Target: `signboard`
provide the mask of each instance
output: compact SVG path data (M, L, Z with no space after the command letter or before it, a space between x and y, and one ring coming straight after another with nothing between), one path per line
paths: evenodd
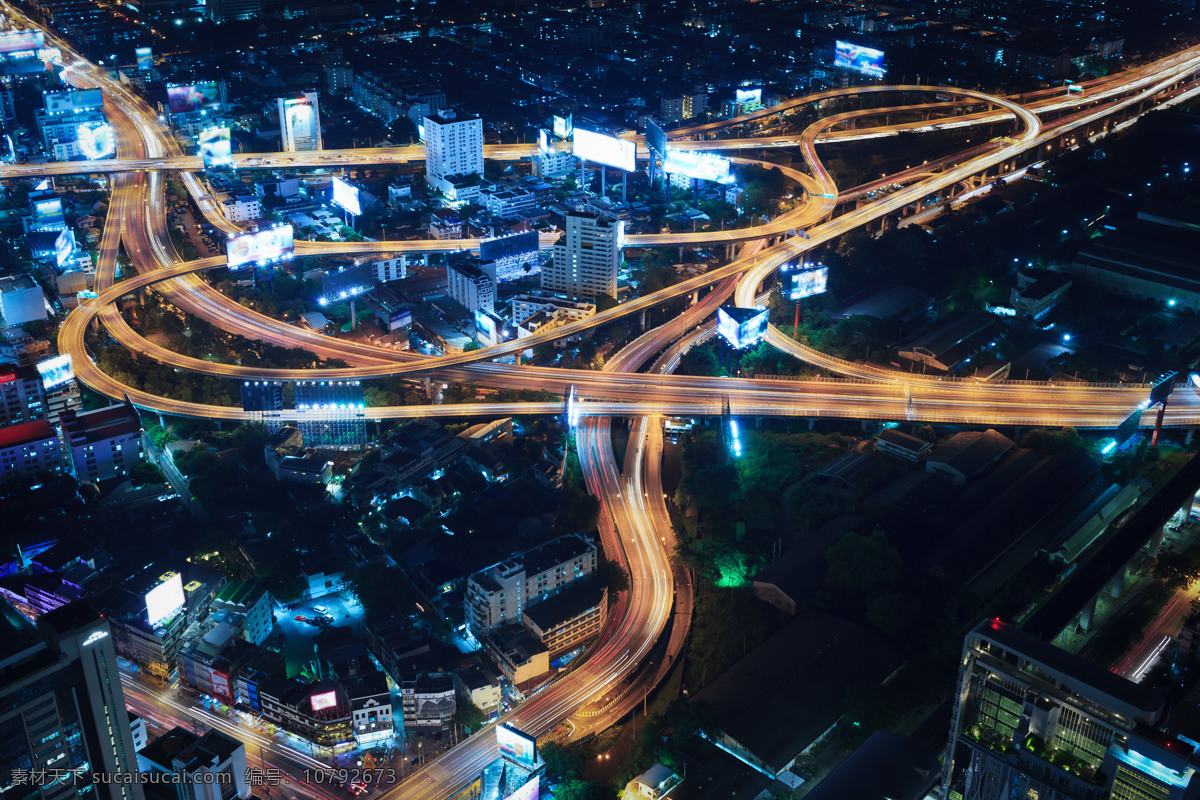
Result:
M313 695L310 697L311 707L314 712L327 708L335 707L337 704L337 695L336 691L330 691Z
M1172 372L1159 381L1151 390L1150 395L1150 405L1156 405L1160 404L1165 405L1174 388L1178 373Z
M479 308L474 313L475 327L480 336L487 344L492 345L497 344L497 332L495 319L487 313L485 309Z
M482 796L483 782L482 773L480 776L460 789L446 800L478 800Z
M544 128L538 130L538 135L539 151L544 154L553 151L549 132Z
M39 30L27 30L0 34L0 54L6 54L21 51L36 51L44 48L44 33Z
M278 411L283 409L283 384L279 381L244 381L240 388L242 407L244 411Z
M115 154L116 149L114 132L112 126L106 123L86 123L77 127L77 141L82 152L88 160L95 160L105 158Z
M153 626L175 614L185 606L185 599L181 576L177 573L169 573L169 576L146 594L147 615L149 624Z
M87 111L95 111L103 108L103 95L101 89L95 88L91 89L72 90L60 92L50 92L43 95L44 108L47 114L53 115L72 114Z
M136 58L138 70L149 70L153 68L153 60L152 49L149 47L139 47L134 50Z
M210 681L214 695L227 701L232 702L232 694L230 690L229 678L229 674L209 667L210 673Z
M393 331L412 324L413 320L411 309L406 308L389 313L389 331Z
M884 52L879 50L838 40L836 41L834 66L849 69L871 77L882 78L886 72L883 64Z
M797 300L827 292L828 267L816 266L816 267L798 268L790 270L791 274L789 298L793 300Z
M70 259L75 247L74 231L69 228L64 228L60 233L55 242L55 252L56 264L58 268L62 268L65 262Z
M667 155L667 137L665 131L652 119L646 119L645 142L649 151L660 161L666 159Z
M662 170L667 174L680 175L701 180L707 180L722 183L732 183L734 179L730 171L731 166L728 159L702 152L673 150L667 154Z
M503 724L496 728L497 743L501 756L518 764L531 769L536 766L536 739L508 724Z
M569 115L563 117L555 115L552 119L552 130L555 137L564 140L571 138L574 129L573 124L573 115Z
M740 88L735 90L735 100L737 104L761 104L761 98L762 92L761 88Z
M186 113L218 107L220 95L218 86L215 80L201 83L167 87L167 93L168 105L171 113Z
M49 391L67 384L74 380L73 368L70 354L63 354L37 363L36 367L41 377L44 391Z
M293 230L290 225L283 225L252 233L244 234L230 238L227 242L228 267L233 270L249 265L260 264L292 257L294 243Z
M534 231L529 231L508 235L480 240L479 248L480 260L485 261L498 260L538 252L540 246L538 233Z
M504 800L538 800L540 787L540 776L534 775L524 784Z
M596 162L629 172L636 170L636 146L633 142L583 129L575 129L573 133L573 154L584 160Z
M35 201L34 211L37 224L42 227L60 226L64 224L64 216L61 199L57 198Z
M1116 440L1119 444L1126 441L1137 433L1141 423L1142 409L1136 408L1126 419L1121 422L1116 431Z
M233 161L232 157L230 129L226 127L215 127L199 131L198 136L199 153L206 168L231 165Z
M332 181L333 189L332 201L334 205L344 209L354 216L362 216L362 210L359 195L359 189L338 177L334 177Z
M733 348L742 349L754 345L765 336L768 324L768 310L748 309L723 306L718 309L718 332Z

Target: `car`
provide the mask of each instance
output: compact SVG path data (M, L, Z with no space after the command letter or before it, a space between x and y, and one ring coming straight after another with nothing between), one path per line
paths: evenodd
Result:
M314 610L320 614L324 615L328 613L328 609L323 606L314 606Z
M360 781L348 783L346 787L349 792L354 795L360 795L366 793L368 789L366 784Z
M296 615L294 620L301 622L306 622L309 620L304 616L300 615Z

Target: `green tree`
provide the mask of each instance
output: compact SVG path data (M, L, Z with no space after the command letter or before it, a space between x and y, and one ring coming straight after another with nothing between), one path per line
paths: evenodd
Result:
M461 702L457 704L454 716L454 722L463 728L469 733L480 730L486 720L486 718L482 710L472 703L468 702Z
M605 294L596 296L595 301L598 314L599 313L615 307L619 304L616 298L607 294Z
M165 483L166 479L159 467L152 462L141 460L130 469L130 479L135 486L141 486Z

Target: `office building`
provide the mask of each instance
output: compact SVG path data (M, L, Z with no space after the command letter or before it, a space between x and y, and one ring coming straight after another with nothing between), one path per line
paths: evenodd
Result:
M147 796L178 800L230 800L235 797L244 800L251 797L251 788L247 781L248 766L244 744L217 730L212 730L200 735L180 727L175 727L147 745L136 754L139 767L147 777Z
M595 303L568 300L546 292L531 292L514 296L511 300L512 319L516 324L524 321L539 311L546 310L552 313L561 312L572 321L578 321L593 316L596 312Z
M448 259L447 267L448 295L471 313L481 309L487 312L494 312L496 281L495 266L494 262L480 262L477 257L467 257Z
M41 475L59 473L62 469L62 455L57 434L46 420L33 420L0 428L0 483L12 479L33 479Z
M482 175L484 171L482 119L475 117L460 116L452 110L433 111L423 118L424 134L426 145L426 181L429 186L449 196L453 190L451 179ZM478 186L474 195L478 196Z
M4 765L5 796L49 800L92 798L107 800L144 800L143 787L137 783L90 781L91 776L136 774L138 767L109 622L94 609L83 603L72 603L39 616L37 630L12 614L0 618L0 764ZM70 781L19 785L12 776L18 771L58 775L58 771L79 771L84 779L77 785Z
M117 477L127 476L132 468L142 457L141 426L140 419L132 404L126 403L86 412L65 411L61 416L62 431L70 466L80 483L95 483Z
M10 327L33 321L46 319L48 314L42 289L30 274L21 273L16 275L0 277L0 315L3 319L3 324Z
M241 638L255 645L261 645L270 635L274 627L274 610L275 602L269 591L258 580L228 582L213 599L210 608L213 615L221 614L227 623L237 630Z
M1031 636L1000 620L991 618L978 626L965 638L949 740L949 761L944 776L943 797L985 800L1040 797L1044 800L1141 800L1195 797L1200 789L1194 741L1158 731L1167 713L1160 695Z
M535 153L532 158L533 172L535 176L544 180L561 179L579 174L580 168L580 161L571 151L552 151Z
M286 152L297 152L322 150L322 142L318 96L316 91L304 91L301 97L277 98L277 106L280 122L282 149Z
M41 376L33 366L8 365L0 365L0 425L8 425L35 420L43 417L45 412Z
M552 261L543 267L541 274L541 288L547 291L562 294L571 298L585 298L591 300L603 295L616 298L618 274L621 262L624 223L599 214L583 212L569 212L566 216L566 229L554 245Z

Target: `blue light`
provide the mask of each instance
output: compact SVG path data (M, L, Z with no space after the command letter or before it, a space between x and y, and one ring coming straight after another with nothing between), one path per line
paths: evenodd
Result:
M1176 299L1172 298L1168 300L1168 306L1173 308L1176 304Z
M1070 342L1072 338L1071 334L1067 333L1063 333L1063 341L1066 342Z
M1105 445L1101 448L1100 453L1103 455L1107 455L1114 451L1118 443L1114 440L1110 438Z

